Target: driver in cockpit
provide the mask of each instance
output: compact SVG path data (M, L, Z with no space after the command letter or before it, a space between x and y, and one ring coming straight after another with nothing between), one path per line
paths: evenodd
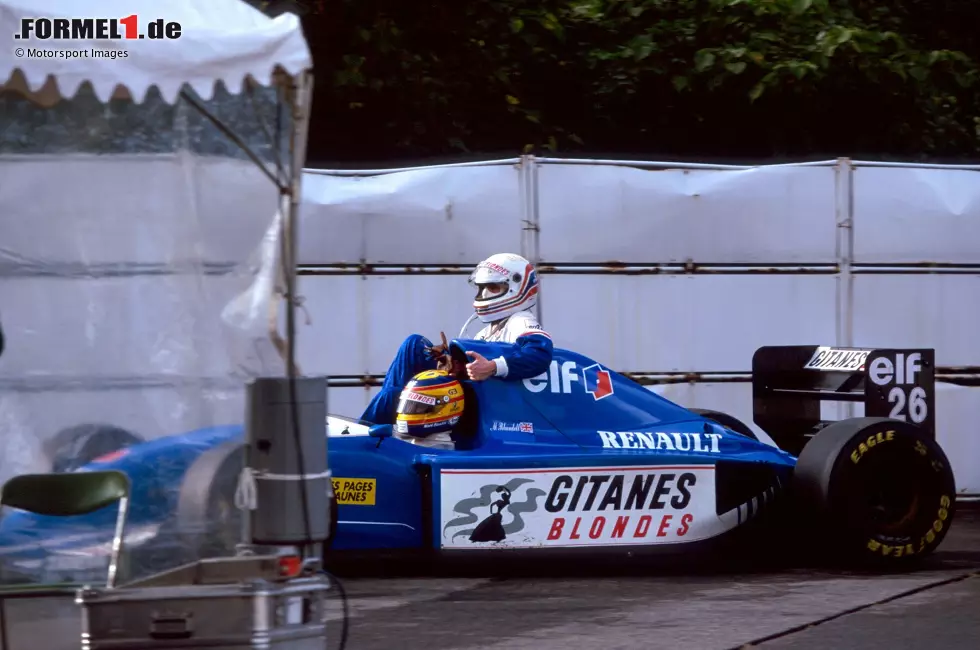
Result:
M537 302L538 284L534 266L526 259L516 254L502 253L493 255L478 264L468 280L477 290L473 304L475 312L463 329L475 318L486 324L474 338L481 341L509 344L498 358L488 359L473 351L466 351L470 361L465 366L465 378L475 382L495 378L507 381L516 381L537 376L546 371L552 360L553 343L549 334L543 330L531 310ZM435 347L424 335L412 334L404 340L388 370L383 384L362 415L361 420L379 424L395 424L396 408L403 390L412 378L424 371L447 367L448 348L444 343Z
M454 449L455 445L452 435L455 427L459 422L465 411L465 394L462 384L445 370L428 370L417 374L408 383L400 394L397 405L393 433L394 437L415 444L431 447Z

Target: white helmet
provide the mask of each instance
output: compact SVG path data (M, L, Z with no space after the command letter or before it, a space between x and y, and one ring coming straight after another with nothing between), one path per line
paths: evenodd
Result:
M473 304L477 316L483 323L490 323L510 316L515 313L533 307L537 302L538 284L534 266L526 259L518 255L509 253L494 254L480 263L469 277L469 282L478 289Z

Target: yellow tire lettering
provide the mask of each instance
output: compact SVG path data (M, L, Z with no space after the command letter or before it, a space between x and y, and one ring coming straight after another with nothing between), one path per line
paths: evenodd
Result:
M938 511L938 516L941 521L945 521L948 517L948 512L946 508L940 508L939 513Z
M928 452L925 446L922 442L917 440L915 444L915 450L921 455L925 456Z
M882 545L881 547L882 553L885 557L886 556L890 555L892 550L893 550L893 547L888 545Z
M943 524L941 520L936 520L933 524L933 529L936 533L941 532L943 528Z
M882 432L880 431L867 437L864 441L859 442L856 449L850 455L850 459L853 464L858 464L862 457L875 447L880 444L894 440L895 431L893 430Z
M912 544L907 544L905 548L905 554L908 555L914 555L916 552Z
M951 504L950 498L948 496L944 495L943 495L940 500L940 506L944 508L948 508Z
M876 541L872 539L868 540L867 547L870 550L874 552L878 550L881 545Z

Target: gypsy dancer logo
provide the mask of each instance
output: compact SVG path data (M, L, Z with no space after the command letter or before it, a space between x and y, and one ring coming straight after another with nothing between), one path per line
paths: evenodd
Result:
M472 543L490 542L503 542L507 536L522 531L525 527L523 515L537 511L539 499L547 494L542 489L530 487L524 488L524 500L516 501L512 500L521 487L535 481L525 478L515 478L502 485L493 484L482 486L479 491L479 496L462 499L453 507L453 512L459 515L448 522L444 527L443 533L445 537L449 529L458 528L450 537L454 541L459 537L467 537ZM488 506L487 513L482 520L474 511ZM511 518L508 523L504 523L505 508Z
M505 486L498 486L494 492L501 493L501 498L490 504L490 515L480 523L469 537L470 542L498 542L502 541L507 537L502 525L502 511L510 504L511 496L511 492Z

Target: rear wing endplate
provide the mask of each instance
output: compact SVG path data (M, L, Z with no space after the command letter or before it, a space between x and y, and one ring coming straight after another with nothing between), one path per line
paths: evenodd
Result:
M791 450L779 438L790 441L812 432L827 421L821 419L820 404L825 401L863 402L866 416L888 417L912 423L923 429L929 437L935 439L935 349L846 348L809 345L804 346L763 346L756 351L752 359L753 420L782 447Z

